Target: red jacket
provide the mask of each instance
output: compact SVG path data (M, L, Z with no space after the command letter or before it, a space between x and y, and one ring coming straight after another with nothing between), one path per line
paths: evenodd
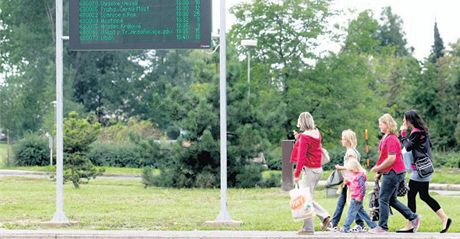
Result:
M303 167L312 168L321 168L322 151L321 134L318 139L311 136L303 134L299 134L299 136L293 148L291 155L291 162L297 163L294 175L295 177L299 177L301 171Z

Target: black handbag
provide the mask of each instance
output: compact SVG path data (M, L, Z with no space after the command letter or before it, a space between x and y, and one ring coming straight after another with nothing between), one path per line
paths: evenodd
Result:
M434 168L432 162L432 160L427 156L425 156L425 157L417 159L415 162L415 166L418 174L421 178L424 178L429 176L434 172Z
M431 141L427 134L427 138L424 146L425 150L416 151L414 155L414 162L417 173L421 178L424 178L430 176L434 171L434 167L431 159L428 153L428 148L431 147Z
M406 183L405 179L404 179L399 183L397 191L397 196L400 197L404 197L407 193L409 190L409 189Z

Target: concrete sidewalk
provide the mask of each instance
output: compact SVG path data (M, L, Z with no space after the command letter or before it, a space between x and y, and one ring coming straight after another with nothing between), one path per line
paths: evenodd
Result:
M212 238L221 239L249 239L253 238L258 239L287 239L308 238L315 239L338 238L381 238L404 239L449 239L460 238L460 233L449 233L445 234L435 233L423 233L405 234L389 233L383 234L355 233L317 232L313 235L298 236L295 232L273 231L99 231L77 230L0 230L0 239L12 238L39 239L45 238L66 239L88 238L121 239L131 238L142 239L149 239L153 238L160 239L170 238L179 239L201 239L203 238L208 239Z

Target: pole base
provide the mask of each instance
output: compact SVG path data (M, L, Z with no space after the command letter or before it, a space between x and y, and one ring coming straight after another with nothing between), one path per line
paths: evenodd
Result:
M58 228L72 226L79 225L79 221L70 221L64 222L50 221L48 222L44 222L40 224L46 227L54 228Z
M207 221L204 223L206 226L215 227L237 227L241 226L243 222L241 221L232 220L226 221L217 220L215 221Z

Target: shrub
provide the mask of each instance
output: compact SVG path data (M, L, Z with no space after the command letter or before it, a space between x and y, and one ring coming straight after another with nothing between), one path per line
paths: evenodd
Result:
M170 126L169 126L166 131L167 131L167 135L169 139L176 140L180 135L180 129L178 127Z
M142 178L142 184L143 182L145 188L154 186L163 187L169 187L174 184L174 175L172 172L166 173L163 171L158 175L154 175L153 171L153 167L145 167L143 171Z
M65 167L64 176L64 182L68 181L72 182L75 188L79 188L80 183L88 183L91 178L95 179L98 176L102 175L105 169L97 169L88 159L84 154L78 152L66 155L66 161L69 166ZM82 181L83 178L86 181Z
M130 117L126 125L120 122L113 125L102 129L98 136L98 142L108 143L111 142L116 142L121 143L130 141L131 138L152 139L160 139L162 136L162 132L159 130L157 125L149 121L142 120L140 121L133 117Z
M117 143L110 144L102 143L96 143L91 145L90 150L88 156L91 162L98 166L124 167L141 167L141 159L139 154L140 148L139 146L129 143L125 144Z
M203 171L196 176L196 180L195 185L196 187L205 188L210 188L215 186L216 184L217 186L217 180L216 176L218 177L219 175L212 174L210 171Z
M267 188L274 187L280 187L281 185L281 172L279 171L269 171L267 174L266 173L262 179L262 182L260 186L263 187Z
M78 119L78 113L74 112L70 112L67 118L64 119L64 169L65 171L64 182L71 180L75 188L78 188L82 178L84 178L88 181L92 178L102 174L103 170L97 170L87 157L87 153L89 150L90 144L95 141L99 131L100 125L99 123L91 123L86 119Z
M266 155L266 159L268 166L269 169L274 170L281 170L282 168L282 161L283 161L281 153L281 147L279 146L272 150L267 154Z
M16 165L21 166L42 166L49 165L50 149L49 151L48 139L32 134L27 135L14 146L13 148L15 156L15 161Z
M258 185L260 186L262 182L262 174L261 176L262 169L262 165L258 164L248 164L241 168L239 173L236 177L236 187L243 188L250 188Z
M458 152L444 152L434 151L432 152L434 167L439 167L460 168L460 153Z

